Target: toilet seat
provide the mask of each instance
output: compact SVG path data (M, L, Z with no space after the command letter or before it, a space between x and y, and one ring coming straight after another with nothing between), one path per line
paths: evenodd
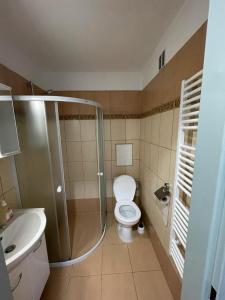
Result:
M133 177L132 177L128 175L120 175L122 176L118 176L114 181L113 186L113 191L117 202L124 201L128 201L132 202L134 198L136 189L136 183Z
M123 200L125 201L120 201L116 203L116 204L114 212L116 218L118 222L126 226L130 226L134 225L140 220L141 216L141 212L138 206L133 202L129 200Z

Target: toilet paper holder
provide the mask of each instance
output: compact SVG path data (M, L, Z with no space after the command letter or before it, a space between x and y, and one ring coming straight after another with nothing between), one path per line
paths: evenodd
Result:
M170 183L165 183L164 186L161 187L154 192L154 193L158 200L163 202L164 204L168 204L170 195L169 184Z

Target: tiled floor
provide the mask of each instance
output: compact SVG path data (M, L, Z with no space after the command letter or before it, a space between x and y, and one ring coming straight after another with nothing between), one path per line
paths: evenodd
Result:
M113 216L108 215L108 227L106 235L101 246L89 257L84 261L79 264L64 268L52 269L51 274L43 294L42 300L172 300L173 298L167 285L151 243L146 233L144 236L137 235L132 244L124 244L118 237L116 231L116 226Z

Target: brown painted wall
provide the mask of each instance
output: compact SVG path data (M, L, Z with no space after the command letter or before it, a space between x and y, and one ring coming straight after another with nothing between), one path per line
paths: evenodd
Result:
M12 71L5 66L1 64L0 65L0 83L4 84L10 87L12 87L13 94L22 95L31 94L31 87L28 80L27 80L18 74L16 72ZM34 85L34 88L35 94L42 94L44 91L38 87Z
M96 101L102 105L105 114L123 114L129 115L136 114L140 114L142 110L141 97L141 91L58 91L53 94L55 95L64 96L69 96L91 100ZM92 113L91 107L88 112L86 107L80 106L78 109L76 105L70 104L63 104L60 108L60 115L64 115L88 113Z
M189 40L164 67L159 72L153 79L144 89L142 93L142 98L143 102L142 113L147 112L155 108L178 98L179 98L180 94L181 81L186 78L190 77L198 71L203 67L206 30L206 22Z

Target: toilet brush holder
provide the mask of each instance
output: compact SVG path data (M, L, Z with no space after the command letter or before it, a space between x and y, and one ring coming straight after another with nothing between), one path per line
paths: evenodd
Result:
M138 226L137 230L139 234L144 234L145 228L143 222L140 222L138 225Z

